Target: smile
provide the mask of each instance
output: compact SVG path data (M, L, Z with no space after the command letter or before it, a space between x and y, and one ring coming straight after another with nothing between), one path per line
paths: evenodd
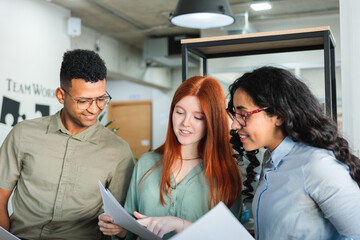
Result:
M180 134L183 136L187 136L191 134L191 132L186 130L181 130L180 128Z
M90 120L94 120L97 116L95 115L88 115L90 116L84 115L86 119Z
M240 135L239 133L240 141L243 142L249 137L246 135Z

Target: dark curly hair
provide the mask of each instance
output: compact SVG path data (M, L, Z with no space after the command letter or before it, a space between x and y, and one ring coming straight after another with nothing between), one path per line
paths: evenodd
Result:
M360 187L360 159L351 153L348 142L343 137L339 136L337 125L332 119L325 115L321 105L305 84L298 79L290 72L284 69L269 66L259 68L251 72L246 73L229 86L229 90L231 98L228 103L228 109L233 109L233 99L235 91L240 88L250 96L255 104L260 107L269 107L265 112L270 116L277 115L281 117L284 121L282 128L285 135L290 137L293 141L302 142L315 147L331 150L337 159L347 165L350 171L350 175L357 183ZM238 134L233 134L233 142L234 147L240 150L240 155L244 151L241 143L234 138ZM253 173L248 173L250 181ZM255 161L251 157L250 162Z
M258 150L250 151L245 151L239 136L237 133L237 131L232 129L230 132L231 136L230 143L232 144L232 148L237 152L232 156L237 160L238 164L239 165L243 165L244 162L243 157L245 155L249 162L249 163L246 168L246 178L243 184L245 188L242 192L242 193L245 197L243 199L244 202L248 202L247 201L251 202L254 196L253 193L254 189L252 185L252 183L256 181L255 179L257 174L254 169L260 165L260 161L257 159L256 155L259 151Z
M95 82L103 80L106 78L107 70L105 63L98 54L93 51L87 50L78 49L65 52L63 56L63 61L61 66L60 75L60 83L62 88L71 88L71 80L76 78L83 79L87 82Z

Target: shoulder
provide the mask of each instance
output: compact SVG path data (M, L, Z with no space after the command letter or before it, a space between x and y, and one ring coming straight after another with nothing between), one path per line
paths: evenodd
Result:
M100 141L104 142L108 147L117 148L121 148L118 150L125 150L123 149L130 150L129 144L122 138L103 126L104 125L99 124L98 127L98 128L100 132Z
M308 146L304 148L305 153L304 154L304 169L308 171L313 174L319 175L328 174L330 170L344 172L348 173L348 169L347 165L337 160L334 155L332 151L320 148L312 147L313 146Z
M137 161L135 166L135 170L138 174L142 176L144 174L158 162L162 157L162 155L154 152L149 152L144 154L143 154L138 161Z
M114 143L115 144L128 145L128 143L122 138L100 124L100 126L98 126L101 133L101 138L102 138Z
M330 189L337 190L344 188L351 188L358 189L356 182L352 179L349 173L349 169L347 165L337 160L334 155L333 152L325 149L310 147L306 155L305 163L302 168L303 175L304 179L304 186L307 191L319 192L323 190L330 191Z
M137 163L137 165L147 167L145 166L149 166L151 167L161 159L163 155L155 152L150 152L143 154L140 158Z
M54 116L55 115L51 115L49 116L41 117L22 121L15 125L13 129L15 131L24 131L31 130L31 132L33 132L37 130L46 130L51 120Z
M312 169L313 167L317 167L322 166L326 163L330 163L338 165L346 168L345 165L338 161L335 157L332 151L326 149L314 147L297 141L295 145L289 154L288 157L289 157L294 161L298 162L299 165L305 168Z

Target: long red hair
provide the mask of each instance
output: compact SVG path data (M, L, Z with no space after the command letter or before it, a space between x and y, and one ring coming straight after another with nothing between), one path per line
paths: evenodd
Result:
M163 167L162 170L160 197L162 205L166 204L164 199L164 195L168 196L171 189L171 181L170 183L171 170L178 158L181 157L181 146L176 137L173 130L172 116L174 111L175 105L183 98L187 96L196 96L199 100L206 119L206 133L198 147L198 151L203 160L205 176L208 181L210 189L209 204L209 209L220 201L223 201L229 208L238 199L241 193L241 181L240 170L233 156L233 151L230 144L229 121L226 111L226 100L225 95L221 86L216 79L208 76L194 76L183 82L178 88L175 93L171 104L167 134L166 139L164 144L154 151L163 155L162 162Z

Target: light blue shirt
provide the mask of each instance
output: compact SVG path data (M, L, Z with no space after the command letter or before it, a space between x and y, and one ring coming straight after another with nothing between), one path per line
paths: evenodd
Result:
M276 240L283 239L319 240L332 239L360 239L360 190L358 185L349 175L348 167L336 159L331 151L314 147L293 141L287 136L278 147L271 153L267 151L264 156L264 160L259 183L253 200L252 209L254 214L256 239L261 240L272 239Z

